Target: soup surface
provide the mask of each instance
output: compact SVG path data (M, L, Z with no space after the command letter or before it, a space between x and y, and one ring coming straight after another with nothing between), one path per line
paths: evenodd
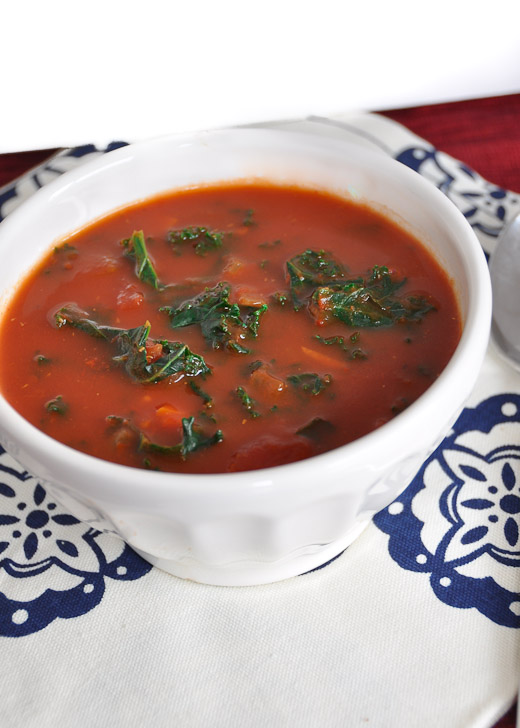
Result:
M458 308L449 280L422 245L391 221L369 209L328 194L304 189L254 184L234 184L181 191L120 210L59 242L18 290L5 313L0 330L0 385L7 400L28 420L56 440L100 458L137 467L183 472L224 472L255 469L299 460L357 439L396 416L428 388L450 359L462 332Z

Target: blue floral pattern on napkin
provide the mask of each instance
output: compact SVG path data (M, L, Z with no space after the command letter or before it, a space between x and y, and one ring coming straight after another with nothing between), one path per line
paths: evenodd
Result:
M431 586L436 596L445 604L462 609L474 608L499 625L520 628L520 596L519 587L520 547L520 396L516 394L500 394L483 401L475 409L465 409L450 434L426 462L403 494L389 506L376 515L373 522L389 536L389 554L403 569L430 574Z
M126 581L139 579L153 568L119 538L107 532L100 520L80 521L61 506L38 481L21 468L4 450L0 447L0 636L22 636L41 630L57 618L71 618L84 614L101 602L107 579Z
M417 172L430 181L453 202L464 215L477 234L486 250L486 237L497 238L503 230L504 226L516 213L520 213L520 196L514 193L490 183L465 164L432 147L414 145L402 150L396 155L396 159Z

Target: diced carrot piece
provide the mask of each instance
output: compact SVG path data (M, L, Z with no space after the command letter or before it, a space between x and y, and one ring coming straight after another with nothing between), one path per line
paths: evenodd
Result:
M322 352L319 352L302 346L301 349L305 356L313 360L327 368L333 368L338 369L347 370L348 368L345 362L334 358L327 355Z
M158 419L162 427L170 429L175 428L175 429L180 427L183 415L179 410L169 403L165 403L157 407L155 411Z

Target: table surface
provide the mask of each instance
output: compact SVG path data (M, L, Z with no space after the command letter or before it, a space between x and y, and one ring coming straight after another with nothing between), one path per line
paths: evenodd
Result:
M510 190L520 193L520 94L509 95L381 112L386 116L402 124L443 151L466 163L489 181ZM0 187L8 183L26 171L37 165L57 151L53 149L0 154ZM494 728L515 728L516 706L513 706Z

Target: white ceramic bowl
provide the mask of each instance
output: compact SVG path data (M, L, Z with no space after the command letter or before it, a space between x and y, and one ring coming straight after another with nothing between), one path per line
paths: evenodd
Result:
M384 155L334 140L286 131L236 129L157 139L119 149L48 184L0 225L1 266L0 271L0 313L18 281L60 237L121 206L166 190L221 180L252 178L299 184L324 189L384 210L422 240L452 277L464 323L463 336L448 366L425 394L392 421L359 440L307 460L274 468L240 473L209 475L181 475L145 471L109 463L70 449L31 426L0 396L0 434L6 449L76 513L83 513L85 504L104 515L111 527L146 559L177 576L217 585L250 585L280 580L315 568L341 552L361 531L375 513L399 494L454 421L475 383L487 346L491 305L490 286L486 262L476 237L459 211L428 181Z

